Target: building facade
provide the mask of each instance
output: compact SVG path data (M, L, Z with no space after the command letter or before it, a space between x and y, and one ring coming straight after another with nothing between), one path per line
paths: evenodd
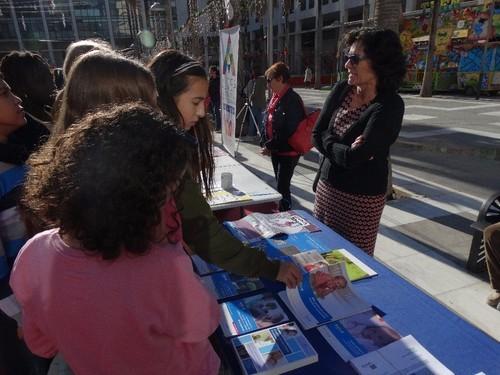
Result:
M54 66L61 66L66 48L70 43L78 40L90 38L98 38L108 41L115 49L131 49L138 53L142 52L137 36L140 31L146 29L152 31L160 42L165 38L165 27L166 21L163 10L166 1L171 1L172 17L172 23L175 30L186 21L187 13L185 1L161 0L154 1L146 0L137 2L138 6L134 8L130 7L125 0L0 0L0 57L13 50L29 50L39 52ZM158 3L154 8L153 3Z

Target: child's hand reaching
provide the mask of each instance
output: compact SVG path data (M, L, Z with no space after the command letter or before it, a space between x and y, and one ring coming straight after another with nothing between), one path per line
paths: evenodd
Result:
M277 280L286 284L288 288L296 288L298 284L302 281L302 274L300 270L297 266L292 263L286 262L281 262L280 265L279 271L277 276Z

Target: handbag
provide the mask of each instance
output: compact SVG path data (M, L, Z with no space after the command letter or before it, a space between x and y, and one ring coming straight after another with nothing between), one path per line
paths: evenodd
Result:
M288 144L297 152L301 154L305 154L311 150L313 146L312 141L312 131L319 116L321 110L315 110L307 115L299 124L296 130L288 140Z

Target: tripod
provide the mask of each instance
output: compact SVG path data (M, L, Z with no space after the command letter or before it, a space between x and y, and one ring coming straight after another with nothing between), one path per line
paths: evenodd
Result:
M236 120L240 117L243 112L243 118L240 129L238 141L236 149L237 154L238 150L241 139L243 128L246 123L246 121L248 113L250 113L250 117L256 130L260 138L261 135L260 130L256 120L252 111L252 106L249 101L249 97L245 97L245 101L244 105L239 112L236 117Z

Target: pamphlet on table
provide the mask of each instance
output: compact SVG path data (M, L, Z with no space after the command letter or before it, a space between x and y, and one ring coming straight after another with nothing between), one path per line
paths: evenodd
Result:
M215 265L205 262L203 259L196 255L192 255L191 258L195 266L197 274L201 276L202 276L217 272L223 271L222 269Z
M345 263L346 272L350 281L354 281L366 278L371 277L377 274L376 272L345 249L337 249L321 254L315 250L308 251L299 253L292 256L292 261L302 268L305 273L320 266L327 266L330 264Z
M268 375L281 374L292 370L318 361L318 355L311 345L294 322L288 323L258 331L232 339L232 343L242 370L245 375L257 374L262 375Z
M288 288L284 291L278 294L290 307L296 318L301 324L304 329L309 329L334 321L348 317L371 309L370 304L362 299L355 291L347 275L344 263L335 263L337 264L319 265L303 274L303 281L294 289Z
M239 220L225 223L227 228L238 238L244 242L249 243L259 241L263 238L270 238L279 234L293 234L303 232L315 232L320 230L317 226L311 223L293 211L287 211L271 214L253 213Z
M225 190L221 188L217 190L212 191L212 195L210 199L207 199L208 204L212 207L218 205L234 202L251 201L252 197L244 192L241 191L233 187Z
M226 272L219 272L210 275L201 277L203 283L215 296L219 300L258 290L265 288L261 280L257 278L244 277Z
M277 300L272 293L267 292L248 297L234 300L221 304L222 316L220 324L225 337L227 337L244 334L257 330L283 323L289 321L289 317L284 311Z
M21 307L15 298L13 294L11 294L11 295L7 297L0 300L0 310L2 310L5 314L14 319L19 323L17 324L21 324Z
M360 375L403 375L407 374L438 375L453 375L453 372L446 367L419 343L413 336L409 335L385 346L378 350L370 352L362 356L351 359L350 364Z
M353 358L361 356L372 351L375 351L401 338L400 334L393 328L381 317L371 310L326 324L317 328L321 334L343 360L347 362Z

